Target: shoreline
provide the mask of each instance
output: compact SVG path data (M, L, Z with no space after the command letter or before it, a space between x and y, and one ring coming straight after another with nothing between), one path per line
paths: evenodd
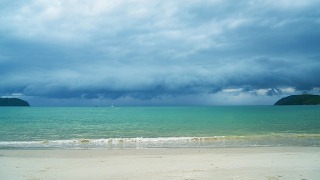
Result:
M0 150L0 179L300 179L316 179L320 177L320 147L243 147L241 148L162 148L140 149L81 149L77 150L73 149L35 150Z
M274 133L272 134L264 134L242 135L207 136L163 137L136 137L98 138L96 139L84 138L57 140L40 140L22 141L24 140L16 141L0 141L0 149L11 149L15 150L24 149L78 149L134 149L157 148L220 148L265 147L320 147L320 133Z

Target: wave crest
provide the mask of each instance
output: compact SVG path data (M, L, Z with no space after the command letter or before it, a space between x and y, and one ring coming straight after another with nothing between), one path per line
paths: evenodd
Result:
M118 138L96 139L81 139L59 140L26 141L6 141L0 142L0 149L41 149L97 149L101 148L106 149L132 149L155 148L193 148L198 147L202 148L217 147L236 147L269 146L320 146L320 134L273 134L269 135L239 136L224 136L202 137L169 137L147 138L140 137L134 138Z

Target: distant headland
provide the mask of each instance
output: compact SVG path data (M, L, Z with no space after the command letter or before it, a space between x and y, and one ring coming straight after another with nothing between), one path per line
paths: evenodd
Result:
M0 106L30 106L30 105L27 101L17 98L0 98Z
M301 95L293 95L286 97L283 98L276 102L274 105L320 105L320 95L303 94Z

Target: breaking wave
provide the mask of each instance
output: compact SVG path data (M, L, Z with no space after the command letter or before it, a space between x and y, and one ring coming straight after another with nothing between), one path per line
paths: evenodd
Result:
M80 139L58 140L21 141L4 141L0 142L0 149L133 149L156 148L208 148L231 147L240 147L285 146L320 146L320 134L273 134L269 135L239 136L224 136L202 137L169 137L147 138L142 137L130 138L118 138L96 139Z

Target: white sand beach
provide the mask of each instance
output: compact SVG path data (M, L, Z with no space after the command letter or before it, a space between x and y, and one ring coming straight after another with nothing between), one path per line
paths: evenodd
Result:
M23 179L185 179L268 179L272 180L279 179L301 180L306 179L320 179L320 147L258 147L256 148L216 148L206 149L202 148L198 149L193 148L169 149L146 149L112 150L103 149L97 150L0 150L0 179L4 180Z

